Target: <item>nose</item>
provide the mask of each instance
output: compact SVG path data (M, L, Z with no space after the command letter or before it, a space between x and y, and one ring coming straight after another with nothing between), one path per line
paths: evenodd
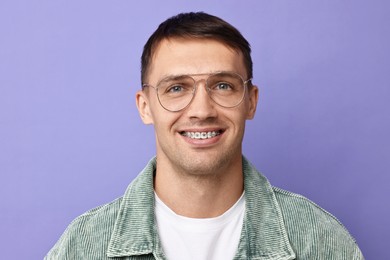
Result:
M196 83L196 87L193 99L187 108L186 111L189 117L193 118L204 119L215 117L216 117L216 111L215 107L216 105L214 101L210 98L206 85L206 81L205 80L201 80Z

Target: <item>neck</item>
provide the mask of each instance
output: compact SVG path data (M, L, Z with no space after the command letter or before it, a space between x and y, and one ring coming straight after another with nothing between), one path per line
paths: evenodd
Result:
M174 169L167 164L161 163L158 159L155 181L155 190L160 199L171 209L177 214L187 217L196 218L207 218L216 217L222 214L235 204L242 194L243 188L242 156L234 160L234 164L222 168L217 172L206 174L188 174Z

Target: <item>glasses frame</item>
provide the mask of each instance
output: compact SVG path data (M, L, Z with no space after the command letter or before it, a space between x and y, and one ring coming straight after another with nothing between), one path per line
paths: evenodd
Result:
M235 72L229 71L216 71L218 72L210 73L188 74L183 74L177 75L178 77L183 76L187 76L191 77L194 82L194 84L191 98L187 105L180 109L176 110L172 110L165 107L161 102L158 89L159 89L159 84L167 78L172 76L169 76L165 77L157 82L157 87L155 87L150 84L145 84L147 83L142 84L142 89L143 91L146 87L150 87L156 90L156 92L157 98L161 106L162 107L166 110L170 112L179 112L187 108L192 102L195 96L197 89L198 83L201 81L205 81L205 87L209 97L214 103L222 107L227 108L233 108L239 106L243 101L247 91L248 84L252 79L253 78L246 79L245 81L241 75ZM211 76L214 76L219 74L233 74L237 76L242 80L244 88L244 92L242 96L240 101L236 104L232 106L224 106L215 101L212 97L210 93L211 90L208 85L208 81ZM194 77L202 76L206 76L207 74L207 78L203 79L196 80Z

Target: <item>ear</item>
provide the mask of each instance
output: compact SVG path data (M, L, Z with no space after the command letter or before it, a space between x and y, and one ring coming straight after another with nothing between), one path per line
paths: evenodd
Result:
M147 93L141 90L139 90L136 94L136 104L141 118L144 124L153 124L153 118L150 111L149 100Z
M254 118L257 106L259 94L259 90L257 86L253 85L248 89L249 106L248 110L247 119L250 120Z

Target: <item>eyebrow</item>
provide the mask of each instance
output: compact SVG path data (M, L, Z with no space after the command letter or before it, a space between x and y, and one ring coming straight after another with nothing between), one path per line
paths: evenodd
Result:
M159 82L163 81L164 80L179 80L188 76L192 76L190 77L197 76L211 75L216 74L222 74L220 75L230 74L232 73L240 75L239 73L231 71L213 71L215 72L205 73L187 74L180 74L174 75L176 74L170 75L164 75Z
M179 80L185 78L192 75L188 74L181 74L179 75L169 75L162 78L159 82L170 80Z

